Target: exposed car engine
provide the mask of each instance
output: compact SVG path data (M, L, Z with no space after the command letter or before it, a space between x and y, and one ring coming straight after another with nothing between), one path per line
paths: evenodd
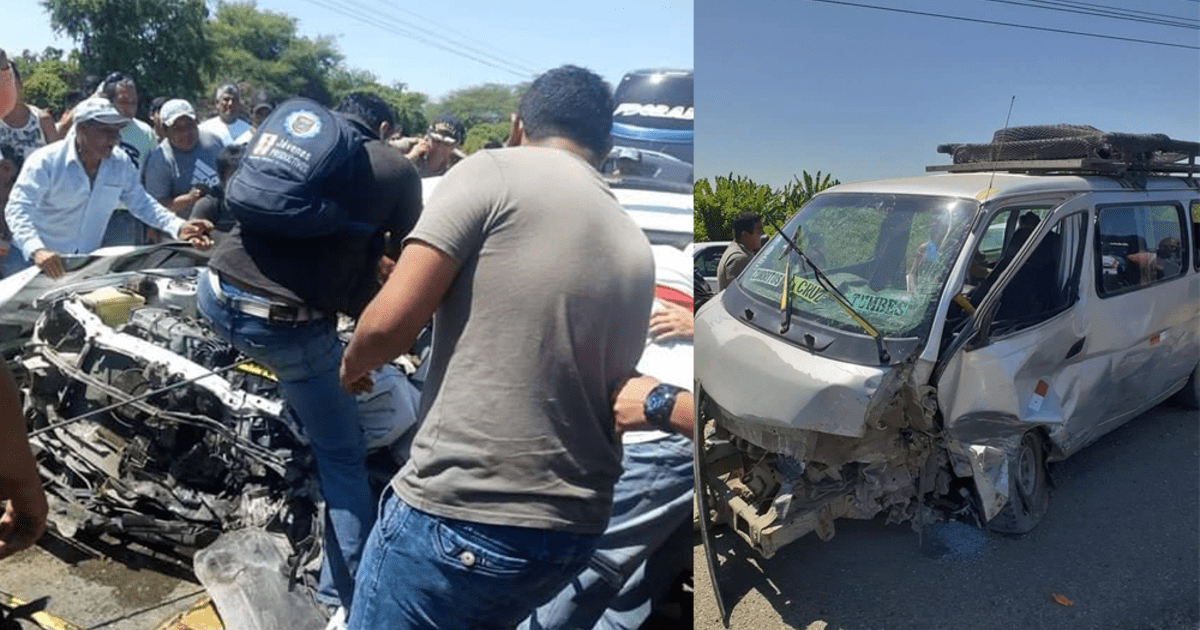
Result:
M25 415L51 509L49 521L60 535L70 538L78 533L103 534L188 557L227 530L259 526L287 536L298 556L315 557L320 538L322 500L315 468L303 431L278 393L271 371L242 356L233 346L212 332L195 310L195 282L199 268L120 273L72 290L68 287L43 297L41 312L22 362L26 372ZM389 378L377 378L376 391L359 398L365 422L374 424L367 443L376 447L392 444L415 423L416 389L394 365ZM385 458L394 471L399 462Z

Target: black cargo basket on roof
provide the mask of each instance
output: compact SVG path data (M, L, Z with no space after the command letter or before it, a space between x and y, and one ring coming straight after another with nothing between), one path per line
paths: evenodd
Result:
M1040 172L1123 174L1128 172L1199 173L1196 163L1200 143L1176 140L1161 134L1108 133L1087 125L1041 125L1008 128L995 132L992 142L984 144L944 144L937 147L938 152L952 155L953 165L927 167L927 171L977 172L998 170L1012 172Z

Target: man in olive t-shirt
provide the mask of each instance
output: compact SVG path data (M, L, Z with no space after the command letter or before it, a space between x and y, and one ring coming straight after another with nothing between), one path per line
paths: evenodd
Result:
M642 352L653 294L653 259L646 237L622 209L595 168L608 152L613 100L606 82L588 70L566 65L538 77L523 97L513 136L524 136L521 147L479 152L459 164L439 183L384 289L366 309L343 359L342 378L345 387L362 387L366 371L407 349L428 315L436 311L431 369L422 394L422 423L414 439L411 458L393 480L363 555L349 628L511 628L565 585L586 563L610 515L613 485L622 471L612 412L612 394L633 371Z

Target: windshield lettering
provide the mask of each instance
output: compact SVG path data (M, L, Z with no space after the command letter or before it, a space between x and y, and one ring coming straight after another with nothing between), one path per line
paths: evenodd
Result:
M816 282L800 277L791 277L791 296L803 299L814 304L820 301L826 297L826 290Z
M912 299L907 296L900 298L893 298L860 293L850 293L846 296L856 310L877 314L900 317L906 316Z

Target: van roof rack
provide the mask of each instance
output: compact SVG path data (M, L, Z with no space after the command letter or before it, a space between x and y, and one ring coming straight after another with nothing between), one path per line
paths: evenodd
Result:
M952 155L954 164L927 166L927 172L965 173L995 171L1043 174L1097 174L1121 176L1129 174L1180 173L1192 176L1200 173L1197 157L1200 153L1200 143L1176 140L1161 134L1106 133L1087 125L1039 125L1008 128L995 132L992 142L983 144L944 144L937 147L938 152Z

